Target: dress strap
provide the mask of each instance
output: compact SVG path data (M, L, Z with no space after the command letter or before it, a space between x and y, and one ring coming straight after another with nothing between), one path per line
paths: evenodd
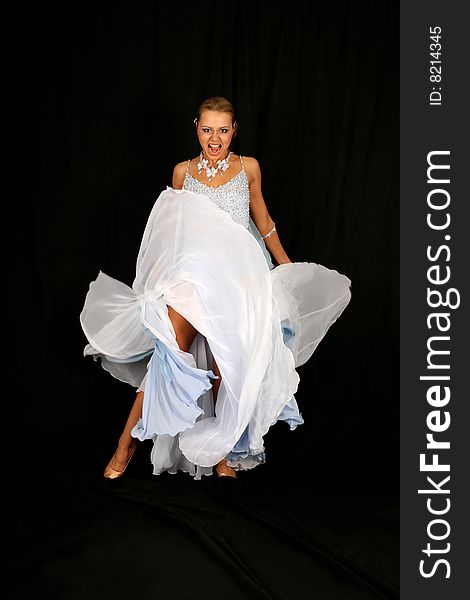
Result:
M191 159L188 159L186 169L186 174L188 174L189 170L189 164Z
M245 170L243 160L242 155L240 155L241 167L244 172Z

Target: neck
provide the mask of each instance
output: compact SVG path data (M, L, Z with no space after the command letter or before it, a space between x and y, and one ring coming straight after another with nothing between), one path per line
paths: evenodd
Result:
M219 161L227 159L230 154L230 152L232 151L228 150L226 155L223 158L219 159L214 159L210 158L205 155L204 151L202 151L202 154L204 158L205 159L209 162L210 166L216 168Z

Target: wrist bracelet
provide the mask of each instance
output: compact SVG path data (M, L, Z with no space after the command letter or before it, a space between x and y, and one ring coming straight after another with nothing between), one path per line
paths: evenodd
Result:
M275 230L276 232L276 228L275 223L273 227L267 234L266 234L261 237L264 239L265 239L271 235Z

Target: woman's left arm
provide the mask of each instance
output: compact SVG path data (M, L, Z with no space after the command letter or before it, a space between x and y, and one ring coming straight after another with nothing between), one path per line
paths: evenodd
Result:
M250 191L250 208L251 216L257 228L262 236L270 233L274 226L274 222L269 213L262 194L261 185L261 173L258 161L254 158L244 157L245 166L247 174ZM279 264L292 263L285 251L278 236L277 231L273 231L269 236L263 239L267 248L275 260Z

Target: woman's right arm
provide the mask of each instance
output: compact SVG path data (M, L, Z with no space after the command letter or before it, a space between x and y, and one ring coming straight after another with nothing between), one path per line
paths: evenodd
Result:
M185 175L186 171L186 166L187 162L185 161L177 164L174 168L173 173L172 181L172 185L173 189L182 189Z

